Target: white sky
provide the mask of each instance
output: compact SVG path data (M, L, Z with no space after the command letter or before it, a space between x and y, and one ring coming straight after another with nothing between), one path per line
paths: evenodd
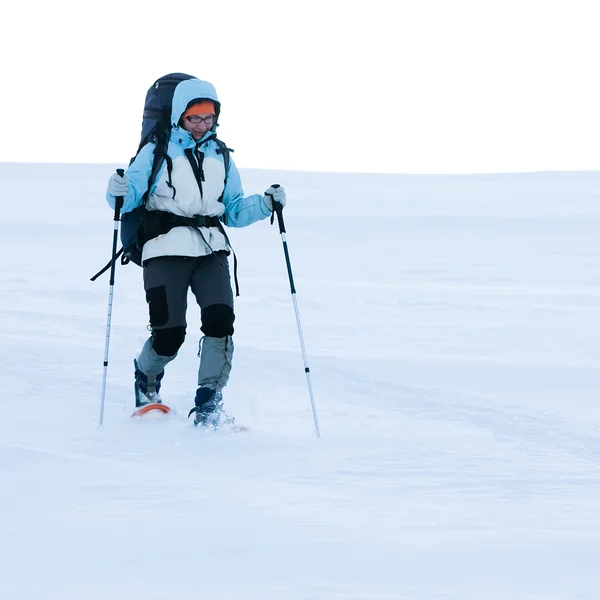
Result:
M302 170L418 173L456 173L598 169L600 129L598 0L384 0L222 1L117 2L11 1L0 17L0 52L2 68L0 161L79 162L127 162L138 145L145 92L155 79L169 72L184 71L215 84L223 105L219 136L236 150L234 157L238 166Z

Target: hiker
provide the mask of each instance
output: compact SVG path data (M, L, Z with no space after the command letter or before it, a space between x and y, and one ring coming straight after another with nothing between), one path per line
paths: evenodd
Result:
M222 391L227 383L232 366L234 322L234 300L227 257L231 250L223 224L229 227L243 227L271 216L274 202L285 207L286 197L283 187L272 186L263 194L244 196L239 173L224 144L215 137L221 107L214 87L210 83L189 77L175 85L170 106L170 137L165 145L166 152L156 152L158 145L155 137L143 146L123 176L115 174L110 177L107 190L107 201L114 208L117 195L123 197L123 216L145 204L142 232L142 263L144 288L149 309L151 333L134 362L136 407L161 401L159 394L166 365L175 358L185 339L188 287L192 291L201 310L200 360L194 406L190 411L196 425L217 427L222 409ZM158 154L160 168L150 181Z

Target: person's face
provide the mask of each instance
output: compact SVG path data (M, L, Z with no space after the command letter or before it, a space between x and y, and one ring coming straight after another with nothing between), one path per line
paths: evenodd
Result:
M190 132L194 140L199 140L211 129L216 119L216 117L211 113L205 113L207 114L193 115L183 118L181 122L182 126L186 131Z

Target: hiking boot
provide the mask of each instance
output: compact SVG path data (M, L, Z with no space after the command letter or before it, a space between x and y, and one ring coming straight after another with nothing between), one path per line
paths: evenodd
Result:
M189 411L188 418L194 413L194 425L206 427L213 429L218 429L223 403L221 392L212 388L202 386L197 389L195 399L195 407Z
M161 381L164 375L164 369L154 377L149 377L138 368L137 361L134 359L135 373L135 379L134 386L136 407L140 407L152 403L161 403L162 401L159 395L161 385Z

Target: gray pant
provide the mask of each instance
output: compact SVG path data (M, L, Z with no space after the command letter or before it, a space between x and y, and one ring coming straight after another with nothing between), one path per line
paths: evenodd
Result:
M198 373L198 386L206 386L221 390L226 385L231 370L233 350L233 293L231 287L228 261L226 252L217 252L203 257L159 257L151 259L144 264L144 287L149 308L152 335L145 343L137 359L138 368L149 377L155 376L163 370L168 363L174 359L185 338L188 289L191 289L201 310L202 329L204 336L201 340L199 349L200 363Z

